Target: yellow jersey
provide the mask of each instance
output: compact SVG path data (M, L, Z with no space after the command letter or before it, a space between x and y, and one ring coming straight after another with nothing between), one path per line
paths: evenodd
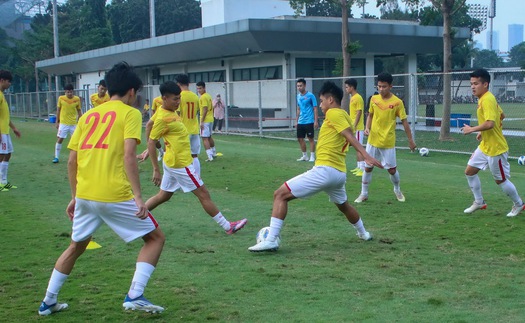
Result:
M203 123L210 123L214 122L214 119L213 114L214 116L213 110L212 97L207 93L205 93L200 96L199 103L200 107L200 111L201 121L202 119L203 111L204 107L207 107L207 111L204 121L203 119Z
M481 141L479 147L482 152L488 156L496 156L508 151L508 144L502 132L502 123L501 116L503 111L499 106L494 96L491 92L487 92L478 100L477 114L477 118L480 125L489 120L494 122L494 126L492 129L481 131Z
M61 95L58 100L57 107L60 108L60 113L59 120L60 124L69 125L77 125L77 117L78 113L81 109L81 104L79 96L74 96L70 99L65 95Z
M190 144L188 131L182 122L181 118L175 111L171 111L160 107L155 115L154 124L150 134L150 139L155 140L163 139L165 143L166 149L163 159L166 166L172 168L183 168L188 166L193 163L193 158L191 154Z
M99 93L95 93L90 96L90 100L93 107L94 108L102 104L103 103L107 102L111 99L110 98L107 92L104 97L100 98L98 94Z
M351 122L352 127L355 123L358 111L361 111L361 115L359 120L357 123L357 127L352 130L357 131L364 130L364 101L362 97L359 93L355 93L357 94L352 95L350 100L349 107Z
M340 133L344 130L352 127L350 117L347 112L340 108L330 108L326 113L324 122L321 127L316 148L316 155L315 166L329 166L346 173L346 166L345 159L349 144L344 136L343 137Z
M197 113L199 110L199 100L198 96L194 93L190 91L186 90L181 92L181 99L180 103L179 112L183 122L187 129L189 134L199 134L200 130L199 121L197 117Z
M5 97L3 92L0 91L0 134L9 134L10 132L9 123L10 125L10 113L7 101Z
M157 111L156 110L162 106L163 104L162 96L159 96L155 98L154 97L153 102L151 108L153 112L153 113Z
M117 100L113 100L99 106L95 109L91 109L79 119L78 125L69 143L68 148L77 152L77 189L76 196L83 199L109 203L127 201L133 198L132 189L125 170L124 161L124 144L126 139L133 139L140 143L142 127L142 116L140 111Z
M377 148L394 148L396 140L395 127L396 129L396 116L401 120L403 120L407 118L403 102L396 96L392 94L390 98L386 100L383 99L380 94L372 96L370 103L369 113L373 114L372 122L369 136L368 137L368 143Z
M143 109L143 111L147 112L149 109L149 105L148 104L144 104Z

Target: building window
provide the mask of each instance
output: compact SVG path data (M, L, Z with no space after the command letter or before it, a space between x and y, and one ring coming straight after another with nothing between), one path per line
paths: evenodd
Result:
M257 80L278 79L282 79L282 66L272 66L268 67L247 68L243 69L233 69L233 81L242 81Z

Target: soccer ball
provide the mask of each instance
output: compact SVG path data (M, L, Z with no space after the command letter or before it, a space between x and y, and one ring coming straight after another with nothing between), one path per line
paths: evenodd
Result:
M518 164L522 166L525 165L525 156L520 156L518 159Z
M257 244L266 240L268 237L270 231L270 227L265 227L261 229L257 232L256 239ZM277 239L277 243L280 244L280 236L278 236Z
M421 148L420 148L419 152L420 156L425 157L427 157L429 154L429 149L424 147L423 147Z

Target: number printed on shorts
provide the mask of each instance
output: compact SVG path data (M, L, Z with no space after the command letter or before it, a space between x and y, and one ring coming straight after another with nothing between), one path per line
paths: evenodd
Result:
M89 124L91 119L94 119L93 125L91 127L81 146L81 149L90 149L94 148L103 149L108 149L108 144L103 143L111 130L116 118L116 111L108 111L102 118L98 112L91 113L86 119L86 124ZM99 139L93 137L93 140L97 140L95 145L93 146L91 138L96 130L99 126L101 127L105 127L103 132Z
M195 117L195 103L193 102L186 102L187 104L187 113L188 119L194 119Z

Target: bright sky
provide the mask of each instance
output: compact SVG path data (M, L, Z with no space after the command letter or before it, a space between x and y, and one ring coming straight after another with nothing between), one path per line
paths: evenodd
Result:
M525 0L496 0L496 16L493 20L494 25L493 30L499 32L499 49L502 51L508 51L508 24L520 24L525 25ZM486 36L490 26L490 19L487 20L487 29L480 34L474 35L474 40L483 44L483 48L487 48ZM368 0L369 3L365 6L365 12L379 16L379 9L375 8L376 2L375 0ZM473 4L490 5L491 0L467 0L467 4ZM353 9L354 16L360 16L362 9L355 7ZM427 0L426 2L427 4L431 3Z

